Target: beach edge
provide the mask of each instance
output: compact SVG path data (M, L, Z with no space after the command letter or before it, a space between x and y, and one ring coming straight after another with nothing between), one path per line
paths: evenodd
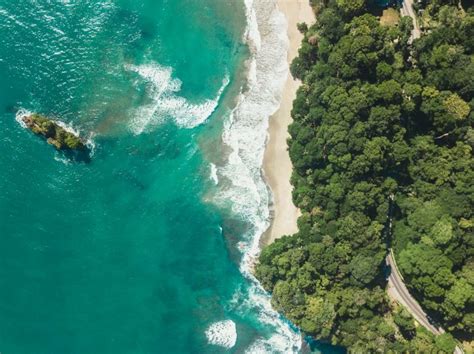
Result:
M265 149L262 169L265 181L271 191L272 199L270 207L270 226L262 236L260 242L262 246L268 245L284 235L290 235L298 232L297 221L301 211L293 204L292 197L293 187L290 182L293 167L289 156L287 140L289 136L288 127L292 121L291 113L293 102L296 97L296 92L301 83L299 80L294 80L289 71L282 93L280 107L269 119L268 135ZM289 46L287 55L288 65L297 55L303 36L297 29L297 23L306 22L309 26L316 20L308 0L277 0L278 9L283 13L287 20L288 25L287 32L289 40Z

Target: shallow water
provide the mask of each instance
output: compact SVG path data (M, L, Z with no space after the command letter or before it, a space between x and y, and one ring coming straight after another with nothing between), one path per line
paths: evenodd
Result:
M255 121L255 133L264 140L267 116L278 106L278 87L267 94L274 98L252 97L252 81L246 81L249 58L254 58L256 77L266 69L257 58L247 26L255 7L251 2L211 0L72 1L0 1L0 289L0 351L6 353L157 353L296 352L301 345L298 334L270 308L269 299L249 273L250 260L256 253L257 236L268 224L268 194L258 168L263 144L257 143L255 161L244 158L250 153L238 148L245 145L245 122ZM90 163L72 161L26 130L14 119L19 110L39 112L67 123L94 144ZM265 110L256 115L245 114L253 99L260 101ZM269 53L277 59L284 55L284 37ZM276 21L272 30L281 32L286 24ZM259 16L278 19L277 12Z

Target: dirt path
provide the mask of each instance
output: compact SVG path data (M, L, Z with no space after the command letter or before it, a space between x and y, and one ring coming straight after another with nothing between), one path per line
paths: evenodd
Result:
M413 0L403 0L403 5L400 11L402 16L408 16L412 18L414 27L412 33L410 40L411 43L414 39L420 38L421 34L421 33L416 16L416 15L413 9Z

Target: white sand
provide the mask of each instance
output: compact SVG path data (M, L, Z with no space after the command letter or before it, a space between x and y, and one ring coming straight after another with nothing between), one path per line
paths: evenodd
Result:
M278 111L270 118L269 127L269 138L265 152L263 166L265 177L273 193L273 204L272 209L273 219L270 228L262 238L262 244L270 244L277 238L297 232L297 219L300 214L299 210L295 207L292 201L292 188L290 181L292 166L287 149L287 139L289 135L287 131L288 126L292 121L290 113L292 108L292 103L296 96L296 92L301 82L294 80L289 73L287 81L283 90L281 105ZM313 12L309 4L309 0L278 0L278 6L287 18L288 24L288 35L290 42L288 57L289 64L296 57L303 35L297 30L296 23L305 22L309 25L315 21Z

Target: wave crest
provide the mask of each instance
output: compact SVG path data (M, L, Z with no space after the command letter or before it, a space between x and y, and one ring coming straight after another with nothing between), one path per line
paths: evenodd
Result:
M232 214L244 220L252 226L250 231L244 235L239 247L243 255L239 270L252 284L247 291L236 291L230 308L239 312L258 314L259 322L272 330L267 336L258 338L246 351L253 353L297 353L301 347L301 336L271 307L270 298L252 274L253 265L260 252L259 241L261 236L269 226L270 211L269 204L271 197L268 187L263 179L261 170L265 146L267 138L268 120L279 108L282 91L288 75L287 55L289 43L286 17L278 10L275 0L245 0L248 25L244 38L251 52L251 56L247 64L248 73L246 90L241 92L236 106L224 123L223 142L231 151L225 164L217 168L220 176L231 182L220 185L214 201L219 205L232 210Z
M162 66L156 63L138 65L131 65L126 66L127 69L136 73L144 80L149 83L148 90L148 94L152 102L137 109L133 114L130 127L135 134L140 134L148 128L163 123L166 119L170 118L174 120L178 126L186 128L193 128L201 124L214 112L218 105L221 96L229 81L228 75L225 77L219 90L214 99L208 99L201 103L192 103L177 94L181 91L182 81L173 77L173 71L171 67Z
M215 345L221 346L229 349L233 347L236 343L237 337L236 324L231 320L225 320L218 322L214 323L207 329L205 333L209 343Z

